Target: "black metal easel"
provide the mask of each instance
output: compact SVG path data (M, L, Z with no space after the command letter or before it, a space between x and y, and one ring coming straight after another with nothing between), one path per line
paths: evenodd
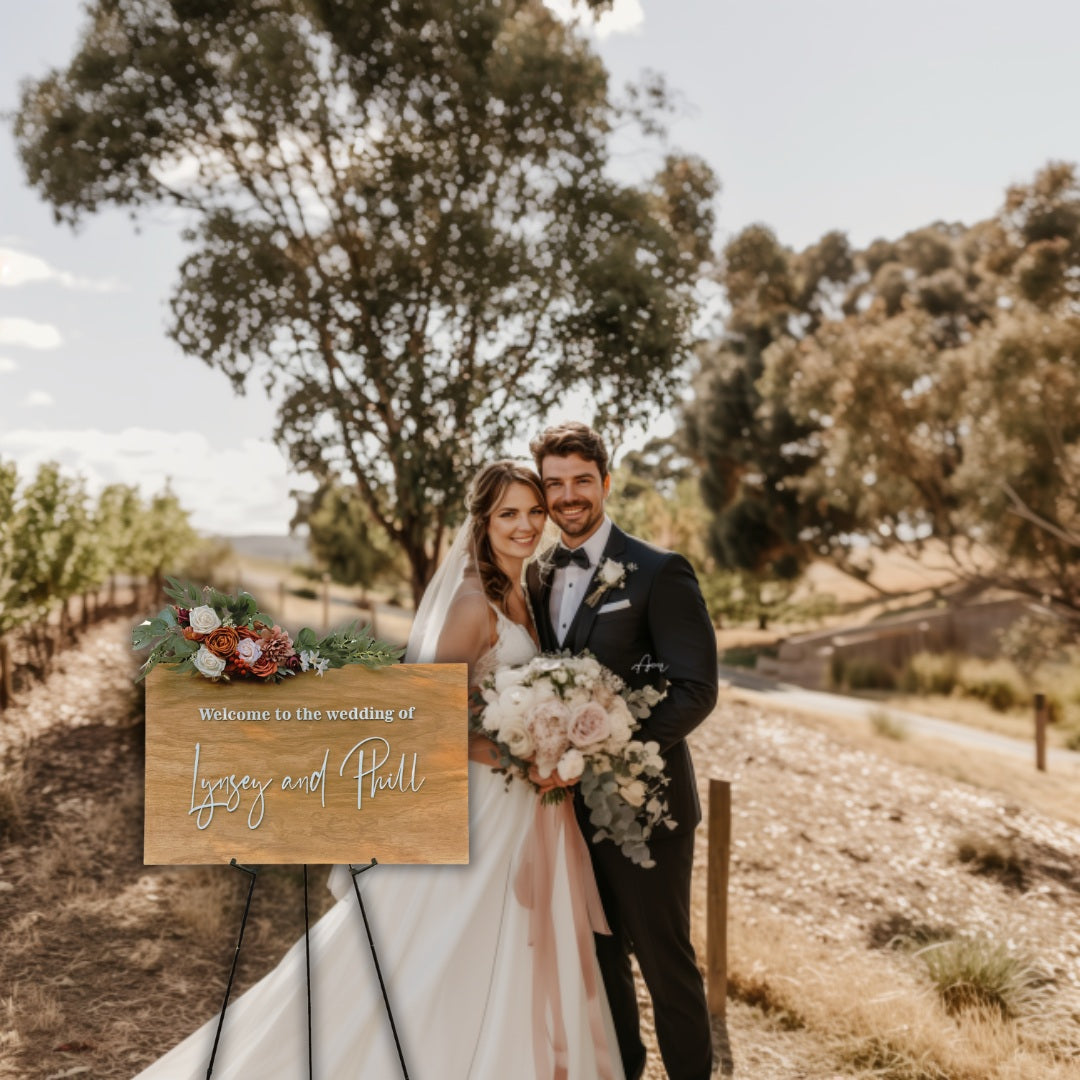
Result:
M396 1046L404 1080L409 1080L403 1052L392 1013L387 989L382 974L369 922L356 879L359 874L377 865L376 859L372 858L371 863L359 866L348 865L371 951L384 1003ZM249 875L250 879L245 906L211 1054L206 1074L206 1080L211 1080L220 1037L232 988L258 870L241 865L233 858L230 865ZM306 971L308 1045L308 1080L314 1080L313 1065L311 985L308 885L308 869L305 863L304 868L305 967Z

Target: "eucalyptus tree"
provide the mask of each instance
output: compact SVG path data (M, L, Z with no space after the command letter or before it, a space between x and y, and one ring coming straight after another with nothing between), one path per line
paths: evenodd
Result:
M111 205L137 216L168 204L186 210L191 251L180 268L169 331L185 352L226 373L236 391L261 384L277 405L276 436L298 470L352 486L376 525L407 554L416 595L428 580L473 468L533 425L554 399L577 390L594 395L600 425L616 429L673 405L688 352L701 264L708 258L715 179L701 160L668 154L653 179L634 184L614 179L609 160L613 131L637 120L647 134L659 131L666 100L662 87L645 84L619 102L588 39L535 0L91 0L84 32L69 65L24 85L15 128L26 177L70 224Z

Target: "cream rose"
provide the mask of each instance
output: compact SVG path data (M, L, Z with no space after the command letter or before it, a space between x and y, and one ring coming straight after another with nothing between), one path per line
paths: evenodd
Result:
M212 652L205 645L201 645L193 658L193 664L200 673L209 678L216 679L223 673L226 663L225 659Z
M538 696L533 688L520 685L510 685L501 692L498 699L498 705L504 712L526 714L538 703Z
M528 674L527 670L520 668L505 667L496 671L494 677L494 689L500 694L511 687L520 685Z
M577 780L584 773L585 759L581 752L574 747L566 751L559 760L557 767L558 774L561 779L568 782Z
M221 626L221 619L211 606L207 605L192 608L189 613L189 624L192 630L200 634L207 634Z
M506 719L499 731L500 740L506 744L511 755L518 758L526 759L530 758L534 750L534 742L523 718L515 716Z
M571 744L577 748L588 747L605 739L611 734L611 723L608 714L597 704L590 702L577 709L572 715L567 734Z
M639 780L634 780L629 783L624 785L621 790L622 796L626 802L633 806L640 806L645 802L646 789L644 783Z

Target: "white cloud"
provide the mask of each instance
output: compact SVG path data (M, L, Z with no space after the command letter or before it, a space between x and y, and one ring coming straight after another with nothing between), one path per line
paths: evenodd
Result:
M58 329L51 325L17 317L1 317L0 322L0 345L12 345L38 349L49 349L58 348L64 341Z
M43 430L27 428L0 433L0 458L14 461L21 477L32 475L43 461L57 461L69 472L84 477L92 495L109 483L124 483L138 487L145 499L161 491L167 479L198 532L231 534L254 533L286 534L294 506L288 492L295 488L308 488L312 485L289 473L284 459L274 444L249 438L232 445L216 445L202 433L191 431L166 431L134 427L108 433L97 429Z
M65 287L84 291L103 292L117 291L122 287L113 279L96 279L82 278L65 271L57 270L41 258L8 248L0 248L0 286L12 287L34 282L55 282Z
M29 393L24 400L23 404L27 407L47 407L55 404L53 396L44 390L34 390Z
M557 17L566 22L578 19L583 27L592 32L599 38L604 38L617 33L640 33L644 20L644 12L639 0L616 0L610 10L606 11L598 17L591 10L572 0L545 0L545 4Z
M0 357L0 374L13 372L19 367L14 361L6 357Z

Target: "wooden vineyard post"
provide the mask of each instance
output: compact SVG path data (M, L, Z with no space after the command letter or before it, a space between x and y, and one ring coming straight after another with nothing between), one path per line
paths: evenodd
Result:
M0 637L0 711L12 706L13 700L12 667L9 642L6 637Z
M1045 693L1035 693L1035 733L1036 767L1038 771L1046 771L1046 731L1047 717L1046 698Z
M709 1010L712 1015L722 1018L726 1016L728 890L731 836L731 786L729 781L711 779L709 783L708 812L707 921L706 931L707 971L707 987Z

